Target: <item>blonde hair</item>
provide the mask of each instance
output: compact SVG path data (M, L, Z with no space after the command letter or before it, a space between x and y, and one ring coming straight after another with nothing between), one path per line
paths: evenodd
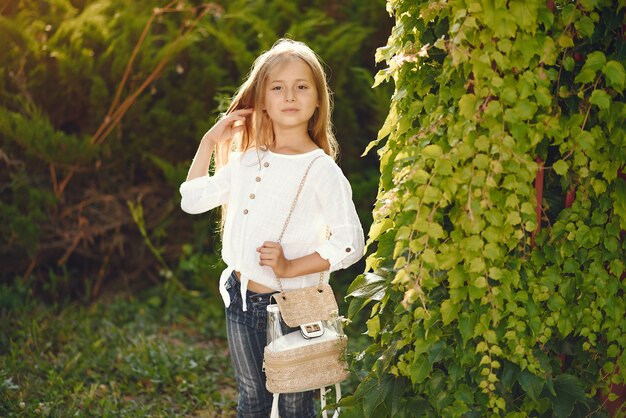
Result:
M289 60L296 58L300 59L309 66L313 75L313 79L318 95L319 105L316 109L308 124L308 132L314 142L328 155L336 159L338 151L338 145L332 130L331 116L332 108L332 97L321 61L315 52L304 43L288 39L280 39L270 49L259 56L255 61L246 79L235 94L229 107L224 116L236 110L249 108L253 110L252 116L246 119L245 130L230 140L220 143L216 148L215 156L216 170L227 163L231 152L236 151L246 151L252 147L261 148L270 148L275 142L273 126L267 113L262 110L265 96L265 88L269 74L277 65Z

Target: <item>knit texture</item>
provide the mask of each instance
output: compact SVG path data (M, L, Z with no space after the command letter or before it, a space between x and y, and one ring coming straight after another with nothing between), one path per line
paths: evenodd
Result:
M309 345L277 352L272 351L267 345L264 351L264 361L266 377L266 388L272 393L291 393L317 389L344 381L349 377L349 372L345 357L347 339L344 335L335 339L316 343L312 341Z
M316 286L288 291L283 294L275 294L274 298L278 304L282 319L289 327L296 327L303 324L330 319L333 313L338 311L338 306L330 285L326 284L320 288Z

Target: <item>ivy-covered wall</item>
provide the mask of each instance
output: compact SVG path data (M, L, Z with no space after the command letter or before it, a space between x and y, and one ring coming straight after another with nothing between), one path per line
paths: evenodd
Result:
M378 50L377 58L389 67L378 74L377 83L393 79L395 90L387 119L372 147L378 147L382 175L368 244L374 251L367 261L367 272L352 284L351 316L368 304L372 309L366 328L372 344L353 362L362 373L362 382L353 394L344 400L346 417L579 417L626 413L626 406L617 411L609 387L626 382L626 239L626 183L625 22L623 1L591 0L490 0L426 1L390 0L386 6L397 21L387 45Z

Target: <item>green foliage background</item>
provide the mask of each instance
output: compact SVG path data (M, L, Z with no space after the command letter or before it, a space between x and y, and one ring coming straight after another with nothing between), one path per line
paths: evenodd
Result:
M369 303L372 307L367 326L371 344L359 357L365 366L361 385L343 404L353 407L342 417L548 417L607 416L603 403L610 385L626 382L626 240L626 209L625 48L624 1L587 0L433 1L389 0L387 8L397 21L387 45L376 56L389 67L378 74L377 82L393 78L395 90L387 119L372 147L380 144L381 180L369 241L375 252L367 259L367 273L352 283L351 315ZM536 192L543 177L546 197L538 202ZM566 196L575 197L572 206L564 204Z
M220 269L215 214L193 218L179 212L177 191L201 135L209 128L247 72L254 58L284 34L309 43L327 63L335 99L334 121L343 152L340 163L350 179L363 225L370 225L374 190L379 182L365 273L352 282L349 315L360 323L359 311L371 304L367 328L371 344L354 359L356 390L343 400L345 417L462 416L466 417L605 416L604 398L613 399L608 387L626 381L625 263L626 185L624 0L523 0L387 1L387 9L397 21L386 46L378 50L377 59L388 66L374 79L373 51L386 41L391 25L382 0L218 1L32 0L20 0L0 4L0 343L3 353L0 395L14 409L26 390L66 394L71 383L79 399L74 407L98 414L134 407L101 391L117 394L116 384L96 384L108 374L93 370L89 388L80 388L81 371L109 362L113 352L100 349L104 333L126 361L114 376L140 397L156 382L189 410L230 403L220 392L212 404L199 388L212 385L197 374L204 340L219 332L222 309L214 282ZM148 305L177 319L165 319L163 328L183 325L186 337L199 331L187 324L196 313L183 310L202 298L201 318L215 323L208 336L187 340L191 350L181 354L177 336L156 344L157 333L128 340L123 335L145 329L143 306L133 306L115 326L92 327L91 320L104 314L64 311L97 341L67 344L74 331L45 323L46 311L21 320L23 295L37 295L58 305L72 298L90 302L106 288L135 289L166 282L167 297L152 296ZM134 412L182 411L175 405L143 405L140 398ZM382 124L377 141L380 171L372 153L359 157ZM22 355L35 356L43 349L50 353L34 372ZM169 356L186 355L190 362L173 376ZM345 285L364 267L359 265L337 278ZM37 408L64 408L73 400L62 399ZM545 193L539 203L535 192L542 173ZM180 395L180 377L188 383L187 394ZM390 78L396 86L389 109L389 86ZM132 379L138 369L145 380ZM202 292L177 292L181 287Z
M382 123L390 94L386 89L371 90L375 71L374 50L387 39L392 22L385 12L383 0L369 2L316 0L297 2L280 0L264 1L241 0L210 2L179 0L169 2L110 0L21 0L0 5L0 137L0 283L10 285L16 277L52 299L95 297L107 286L131 289L166 280L179 286L212 288L219 267L216 215L192 217L180 212L178 190L202 134L211 126L249 70L254 59L283 35L307 42L326 62L335 101L334 121L342 152L340 164L353 184L355 198L364 226L369 225L378 175L374 157L364 160L359 157Z
M0 416L233 416L236 392L224 337L223 304L216 288L221 266L219 257L218 212L194 217L180 211L178 190L203 133L209 129L247 73L255 58L283 35L306 42L325 60L335 103L333 120L341 148L340 164L352 184L356 204L365 230L369 224L379 176L375 155L361 158L363 150L385 120L391 88L371 89L376 71L374 50L385 43L393 22L385 11L384 1L335 0L225 0L209 2L194 0L19 0L0 2ZM364 262L334 278L340 296L363 267Z

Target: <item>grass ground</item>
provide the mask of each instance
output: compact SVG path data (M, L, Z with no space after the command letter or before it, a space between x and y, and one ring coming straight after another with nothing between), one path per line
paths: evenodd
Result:
M217 293L168 291L166 287L158 286L136 295L118 294L87 305L76 302L49 304L33 298L27 289L17 285L0 287L0 417L235 417L236 387L226 344L223 304ZM349 339L349 352L367 344L365 335L351 335ZM341 388L346 393L356 386L360 377L355 372ZM346 331L358 332L354 326Z
M181 416L204 417L234 417L236 389L223 333L224 325L221 301L190 294L175 294L166 298L164 289L158 287L138 296L119 296L87 306L71 303L61 306L52 306L26 298L11 300L7 309L6 293L0 316L0 417L166 417Z

